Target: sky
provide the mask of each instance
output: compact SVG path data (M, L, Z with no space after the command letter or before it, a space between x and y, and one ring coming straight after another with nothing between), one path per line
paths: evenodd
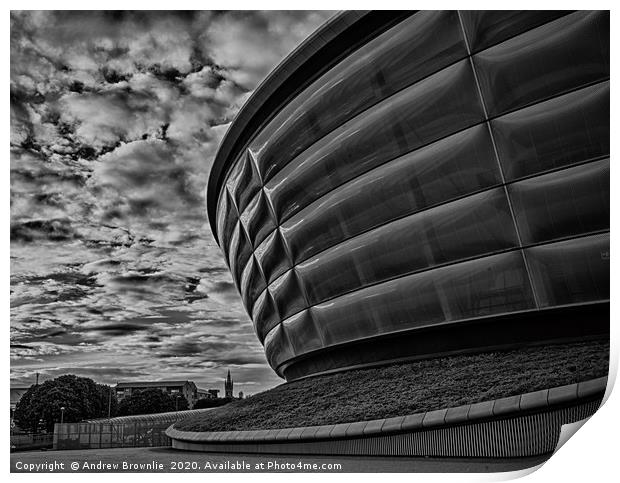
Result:
M283 382L269 367L207 221L204 191L217 146L240 108L263 78L304 39L331 16L333 12L284 11L258 12L11 12L10 62L11 135L10 184L11 213L10 288L11 386L30 385L38 372L41 381L69 373L109 384L134 380L191 379L201 388L222 388L227 369L231 369L237 391L253 394Z

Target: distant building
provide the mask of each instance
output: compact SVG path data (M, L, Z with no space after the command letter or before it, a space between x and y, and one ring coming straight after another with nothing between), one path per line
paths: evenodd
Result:
M217 399L219 396L219 390L217 389L209 389L207 390L198 388L197 392L198 398L198 400L205 399Z
M229 369L225 383L224 385L225 389L225 398L233 398L233 385L234 385L233 381L231 377L230 371Z
M134 393L142 390L155 388L161 390L174 397L176 395L183 395L187 401L190 409L192 409L196 401L199 399L197 386L191 381L186 380L184 381L165 381L143 382L119 382L115 387L117 399L119 402Z

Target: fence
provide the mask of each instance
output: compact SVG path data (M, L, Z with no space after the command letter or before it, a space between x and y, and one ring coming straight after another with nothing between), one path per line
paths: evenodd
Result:
M52 448L53 436L51 433L10 433L10 439L11 451L24 451L48 448Z
M210 410L208 409L201 409L148 415L130 416L76 423L55 424L53 439L53 449L87 449L102 448L135 447L167 446L171 445L171 440L165 433L166 428L178 420Z

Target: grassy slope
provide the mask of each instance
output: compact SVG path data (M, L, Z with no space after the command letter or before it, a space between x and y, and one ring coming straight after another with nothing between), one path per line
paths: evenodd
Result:
M608 371L609 343L587 342L577 344L536 347L517 351L489 353L469 356L459 356L422 361L316 377L281 385L247 399L233 402L225 406L175 424L176 429L191 431L210 431L267 429L317 425L367 420L404 415L483 401L572 383L606 375Z

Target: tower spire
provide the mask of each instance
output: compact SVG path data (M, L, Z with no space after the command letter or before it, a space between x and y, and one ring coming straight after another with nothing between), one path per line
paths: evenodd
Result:
M225 397L228 398L233 398L233 385L234 385L230 372L230 370L228 370L227 375L227 377L225 381Z

